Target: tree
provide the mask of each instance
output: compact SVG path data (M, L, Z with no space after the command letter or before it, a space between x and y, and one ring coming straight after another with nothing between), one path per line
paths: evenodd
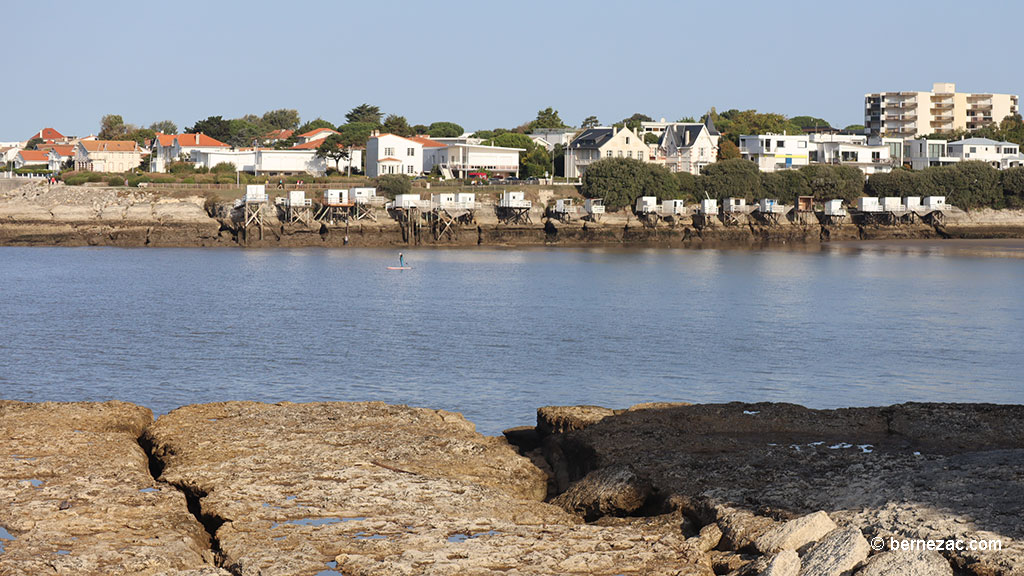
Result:
M274 130L295 130L298 126L300 122L300 117L298 111L293 109L280 109L265 112L260 120L266 132Z
M810 191L816 200L842 199L848 203L852 203L858 198L864 195L865 185L864 175L858 168L851 166L832 166L824 164L811 164L800 168L800 172L805 176L810 187Z
M720 139L719 144L718 156L717 161L736 159L740 159L742 155L737 144L729 139Z
M684 123L695 123L697 122L693 116L686 116L677 120L677 122Z
M197 121L193 126L186 128L185 133L201 133L226 143L231 138L231 128L230 121L224 119L219 116L211 116L204 120Z
M710 115L721 134L734 142L738 143L740 135L749 134L783 133L796 134L802 133L802 128L788 119L784 115L772 113L759 113L755 110L747 110L743 111L732 109L719 114L712 108Z
M967 161L948 166L930 167L921 172L922 189L927 190L927 195L942 195L947 197L947 203L966 210L984 207L998 208L1003 205L1004 196L998 171L987 163L979 161Z
M748 160L740 159L733 159L717 162L704 167L703 178L706 190L711 197L721 200L731 197L744 198L751 200L762 196L760 173L756 164Z
M796 116L790 119L790 122L798 126L802 129L810 129L823 128L828 129L832 127L827 120L811 116L803 116Z
M523 149L527 152L531 151L537 144L531 138L524 134L510 132L506 132L493 138L490 143L495 146L515 148L519 148Z
M381 176L377 178L376 187L378 192L387 197L392 199L399 194L406 194L410 193L412 186L410 179L404 175L396 174L390 174Z
M390 114L385 119L382 126L382 131L386 133L391 133L399 136L406 137L414 136L415 132L409 124L404 116L399 116L394 114Z
M121 115L108 114L103 116L101 120L101 126L98 138L102 140L117 140L126 134L130 130L125 124Z
M600 125L599 122L598 117L592 115L585 118L581 124L581 129L589 129L594 128Z
M657 144L660 139L658 135L652 132L650 132L643 135L644 143L647 144Z
M302 125L297 131L300 134L304 134L310 131L325 128L333 130L335 125L319 117L314 120L308 122Z
M265 125L263 125L259 118L254 116L248 116L228 121L228 135L226 140L221 140L234 147L250 146L262 140L267 132Z
M375 125L379 125L383 115L378 106L374 106L364 103L350 110L345 116L348 123L371 123Z
M425 125L421 124L417 124L412 127L414 131L417 135L427 135L429 131L429 127Z
M634 205L637 198L645 195L658 197L659 199L674 198L680 193L679 182L664 166L653 164L630 158L604 158L591 164L583 174L581 192L586 198L601 198L605 206L610 210L617 210Z
M842 131L851 132L861 132L865 130L865 126L861 124L852 124L845 127Z
M701 197L703 182L699 177L687 172L677 172L675 175L677 186L676 198L690 201L694 201Z
M337 130L342 138L343 144L348 147L358 147L365 146L371 135L379 127L375 124L369 123L348 123L337 127Z
M147 140L151 140L156 137L156 133L153 129L139 128L141 129L136 129L126 134L122 138L125 140L129 140L134 141L141 146L145 144Z
M810 186L804 174L798 170L782 170L777 172L761 173L762 191L763 197L777 200L782 203L793 204L798 196L812 195Z
M1005 204L1009 207L1014 208L1019 208L1024 206L1024 167L1014 167L1002 171L1001 176L1001 183L1003 191Z
M436 138L455 137L461 136L464 132L463 126L450 122L434 122L429 127L427 131L430 137Z
M232 173L237 171L236 164L229 162L221 162L211 167L210 172L219 174Z
M558 111L549 106L548 108L538 111L536 119L529 123L527 127L529 131L540 129L547 129L568 128L559 116Z
M615 124L616 127L626 127L635 133L639 133L642 122L650 122L654 120L650 117L640 113L634 113L633 115Z
M35 150L38 145L44 143L43 139L39 137L34 137L27 141L24 150Z
M350 153L346 146L344 139L340 134L332 134L324 139L315 152L316 157L335 160L336 170L340 170L340 160L349 158Z
M172 121L168 120L156 121L149 126L149 130L164 134L176 134L178 129L176 124Z
M541 146L536 146L530 151L525 153L521 153L520 168L520 175L524 178L540 178L551 175L551 157L547 150Z
M868 176L865 188L865 195L880 197L897 197L920 196L920 182L919 173L902 168L898 168L886 173L876 173Z

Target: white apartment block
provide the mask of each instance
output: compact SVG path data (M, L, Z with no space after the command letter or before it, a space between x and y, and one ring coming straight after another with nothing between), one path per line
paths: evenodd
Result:
M958 129L974 130L1003 120L1006 116L1018 113L1018 95L1006 94L956 92L955 83L935 83L931 92L882 92L865 95L864 125L871 134L909 138L930 134L950 133Z
M415 140L402 137L392 134L379 134L375 132L368 141L366 147L366 175L371 178L389 174L404 174L410 176L417 176L423 173L423 144Z
M645 162L649 160L649 146L629 128L598 127L586 130L573 139L565 153L565 175L569 178L580 178L589 165L603 158L633 158Z

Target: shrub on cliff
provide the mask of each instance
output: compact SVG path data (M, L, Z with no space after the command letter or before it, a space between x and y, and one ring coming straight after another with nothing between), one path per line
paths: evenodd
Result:
M834 166L823 164L812 164L801 168L800 172L806 177L811 193L816 200L842 199L849 203L853 202L864 194L865 186L864 174L858 168L851 166Z
M952 165L927 168L920 173L920 196L946 196L948 203L966 210L985 207L1000 208L1004 205L1003 189L1000 183L1000 176L997 170L984 162L976 161L967 161Z
M705 167L703 171L704 190L713 198L723 200L730 197L743 198L751 201L763 196L760 172L756 164L748 160L740 159L730 159L711 164Z
M410 179L404 175L396 174L390 174L381 176L377 178L376 187L379 195L392 199L399 194L407 194L411 192L412 187Z
M1005 204L1009 207L1014 208L1019 208L1024 207L1024 167L1014 167L1002 171L1001 176L1001 183L1003 191Z
M920 185L920 174L907 169L897 168L891 172L873 174L868 177L865 189L866 195L880 197L896 197L921 196Z
M783 171L761 173L761 180L763 197L775 199L784 204L794 204L797 196L812 195L811 187L804 173L798 170L785 170Z
M581 194L587 198L601 198L607 209L613 211L632 206L639 196L654 196L660 199L680 197L680 181L664 166L646 163L640 160L628 158L605 158L592 163L585 171L582 178Z
M228 162L221 162L212 167L211 172L219 174L228 173L232 173L236 172L236 168L235 164Z

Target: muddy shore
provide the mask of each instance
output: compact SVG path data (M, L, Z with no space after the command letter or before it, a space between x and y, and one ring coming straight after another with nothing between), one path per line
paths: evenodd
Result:
M228 402L181 407L155 420L148 409L125 403L0 403L0 574L130 574L180 576L274 575L579 574L879 576L883 574L993 576L1024 574L1024 483L1024 406L976 404L906 404L887 407L813 410L790 404L648 404L620 410L589 406L540 408L536 425L508 430L503 437L484 437L458 413L376 403L280 403ZM875 545L895 538L1000 542L1001 550L888 551Z
M528 224L510 225L498 222L493 205L483 204L472 220L442 230L427 224L411 232L379 208L376 221L285 223L276 206L266 206L264 227L244 227L244 217L227 205L211 204L203 197L173 198L138 189L50 186L32 183L0 194L0 245L39 246L201 247L323 247L488 246L556 246L749 247L818 244L847 241L874 241L920 239L987 239L1024 238L1024 211L981 210L969 213L954 210L940 223L917 222L894 225L868 224L853 216L840 224L823 225L813 214L798 221L783 219L777 224L768 224L753 217L741 216L738 222L729 225L718 219L706 225L697 225L692 217L681 217L672 222L661 221L654 227L646 226L630 214L608 214L596 223L576 219L566 222L549 219L536 207Z

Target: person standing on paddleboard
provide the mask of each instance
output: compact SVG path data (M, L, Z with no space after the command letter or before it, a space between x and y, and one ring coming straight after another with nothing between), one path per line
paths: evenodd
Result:
M399 261L400 267L404 267L404 257L403 253L400 252L399 255Z

